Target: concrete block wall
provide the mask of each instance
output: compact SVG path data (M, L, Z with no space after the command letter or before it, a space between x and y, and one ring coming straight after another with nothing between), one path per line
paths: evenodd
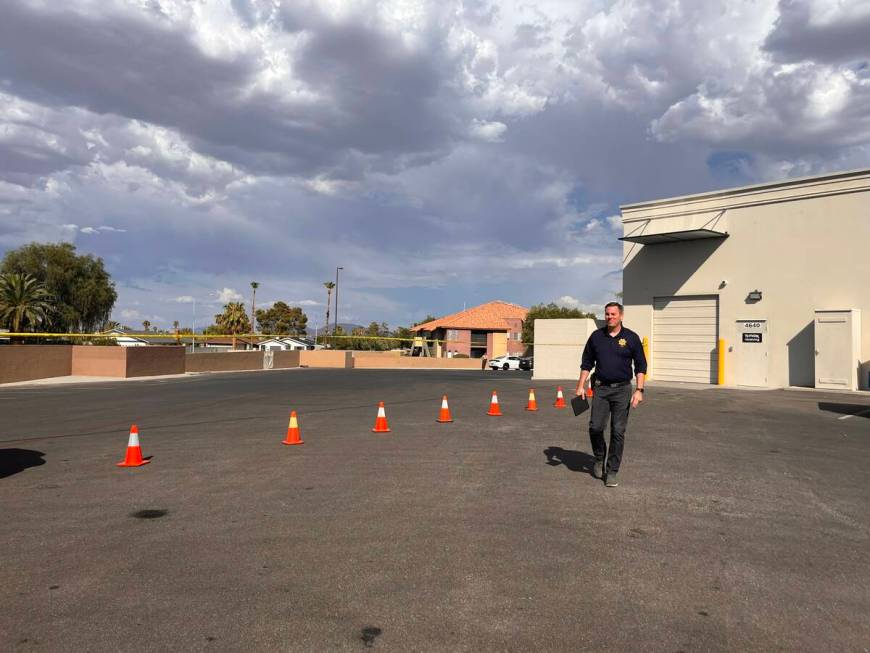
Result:
M71 375L76 376L89 376L125 378L127 373L127 348L118 346L103 346L73 345L72 352Z
M0 347L0 383L8 383L71 375L72 345L5 345Z
M340 350L304 350L300 352L300 366L310 367L352 369L353 367L353 352Z
M469 369L480 370L483 366L483 359L456 358L407 357L393 357L371 356L364 354L354 356L353 363L355 369Z
M186 370L185 351L184 346L162 346L158 347L119 347L126 352L126 377L154 376L165 375L184 374Z
M263 370L263 351L238 351L236 352L208 353L204 354L196 353L185 353L185 366L187 372L245 371L250 370Z
M295 350L293 351L273 351L273 369L286 369L299 367L300 363L300 350Z

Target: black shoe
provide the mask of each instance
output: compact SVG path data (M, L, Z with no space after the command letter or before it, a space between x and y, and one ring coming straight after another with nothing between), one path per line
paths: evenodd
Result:
M603 469L604 465L603 461L598 461L596 460L593 465L592 476L599 479L603 478Z
M618 485L617 472L611 471L607 473L607 477L605 483L606 487L617 487Z

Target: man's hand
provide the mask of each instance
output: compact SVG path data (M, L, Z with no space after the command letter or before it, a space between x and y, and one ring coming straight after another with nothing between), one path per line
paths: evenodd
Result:
M586 388L579 385L575 388L575 395L582 397L584 399L586 399Z
M640 390L635 390L632 397L631 402L631 408L636 408L644 399L643 394Z

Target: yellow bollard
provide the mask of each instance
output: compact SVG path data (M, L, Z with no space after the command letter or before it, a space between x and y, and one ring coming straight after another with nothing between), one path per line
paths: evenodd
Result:
M646 337L642 337L642 346L645 358L647 362L647 370L646 377L648 380L651 376L650 372L651 366L650 362L649 345L649 339Z
M725 385L725 339L718 339L718 370L717 381L718 385Z

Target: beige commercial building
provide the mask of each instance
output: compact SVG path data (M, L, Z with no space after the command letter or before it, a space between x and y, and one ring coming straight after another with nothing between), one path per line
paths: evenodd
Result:
M626 324L649 341L651 379L759 387L803 386L830 389L870 389L870 169L865 169L621 206L624 248L623 279Z

